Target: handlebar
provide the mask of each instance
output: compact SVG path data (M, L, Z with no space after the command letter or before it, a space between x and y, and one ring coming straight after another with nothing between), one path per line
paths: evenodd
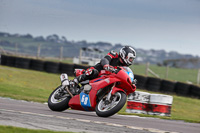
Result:
M113 73L117 74L121 69L120 67L115 68L111 68L111 66L109 70L112 74Z

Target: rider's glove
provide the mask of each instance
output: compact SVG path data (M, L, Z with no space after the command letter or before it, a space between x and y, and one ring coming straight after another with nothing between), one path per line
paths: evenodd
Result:
M109 72L114 72L114 70L115 70L113 66L107 64L103 66L104 70L111 71Z

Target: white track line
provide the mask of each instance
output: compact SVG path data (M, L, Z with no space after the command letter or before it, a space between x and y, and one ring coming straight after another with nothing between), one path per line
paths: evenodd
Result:
M94 121L90 120L81 119L66 117L61 116L49 115L36 113L28 112L19 111L11 110L4 109L0 109L0 111L5 111L18 113L25 114L40 116L47 117L51 117L52 119L52 117L61 119L74 120L82 122L92 123L91 122L99 124L109 125L119 127L124 127L132 129L140 130L151 131L149 132L160 133L178 133L176 132L171 132L157 129L151 128L146 128L131 126L124 125L111 123L107 122Z

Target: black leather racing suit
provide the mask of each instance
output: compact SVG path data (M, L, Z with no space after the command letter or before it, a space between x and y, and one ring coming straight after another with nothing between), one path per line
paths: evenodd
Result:
M119 59L120 58L117 52L111 51L102 59L101 59L100 63L99 63L94 66L87 69L84 74L81 75L75 78L79 81L77 82L81 82L89 79L90 80L96 78L101 70L103 70L103 66L109 64L107 65L116 66L126 66L122 64Z

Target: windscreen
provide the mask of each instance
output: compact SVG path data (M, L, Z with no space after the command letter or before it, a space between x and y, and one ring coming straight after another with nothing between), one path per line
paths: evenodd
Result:
M134 79L134 75L132 71L129 67L123 67L124 69L131 79L132 83Z

